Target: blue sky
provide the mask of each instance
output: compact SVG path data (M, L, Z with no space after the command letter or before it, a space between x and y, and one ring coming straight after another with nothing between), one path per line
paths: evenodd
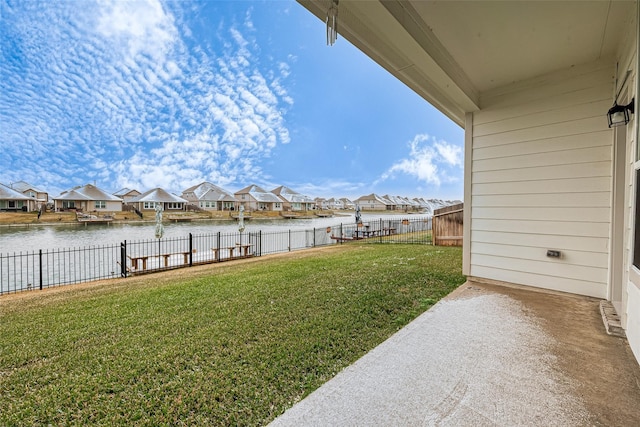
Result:
M114 192L125 186L143 191L159 186L176 193L205 180L232 191L254 183L270 190L282 184L311 197L356 197L372 193L428 198L463 199L463 130L341 37L330 47L326 45L325 24L294 1L76 1L0 0L0 182L8 184L22 179L54 195L75 186L95 182L100 188Z

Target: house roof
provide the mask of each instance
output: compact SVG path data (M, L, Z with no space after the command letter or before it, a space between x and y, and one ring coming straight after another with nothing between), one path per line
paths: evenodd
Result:
M314 200L307 196L301 194L289 188L284 186L280 186L272 190L271 193L275 194L285 201L291 203L314 203Z
M404 205L408 204L406 200L399 196L384 195L383 198L387 200L392 204L397 205Z
M124 188L112 194L114 195L121 198L128 195L139 195L142 193L134 189Z
M372 193L372 194L364 196L362 196L354 201L358 202L366 200L374 200L378 202L379 203L386 205L392 205L393 203L387 199L378 195L374 193Z
M202 182L183 191L183 196L187 193L194 193L195 197L199 200L208 201L235 201L234 195L224 189L213 184L208 182Z
M23 193L30 190L35 192L38 193L46 193L45 191L41 190L30 184L24 181L19 181L12 184L11 183L11 188L20 192Z
M243 194L254 192L261 192L266 193L266 190L256 185L252 184L242 189L237 191L235 194Z
M264 203L281 203L282 201L279 197L272 193L266 191L260 187L256 185L251 185L239 191L234 194L250 194L256 201Z
M155 188L145 192L131 200L132 203L143 202L175 203L188 203L188 201L180 197L170 193L165 190L161 188Z
M53 199L56 200L76 200L93 201L97 200L104 201L121 201L121 199L116 196L112 195L101 189L91 184L80 187L76 187L70 190L64 192Z
M0 184L0 200L34 200L34 199L25 195L20 192L13 189L3 184Z
M464 126L465 113L479 110L483 94L514 83L578 65L615 57L627 31L635 32L632 27L636 8L634 1L470 1L375 0L364 2L357 0L340 0L338 8L339 34L365 53L459 125ZM325 23L330 2L323 0L297 0Z

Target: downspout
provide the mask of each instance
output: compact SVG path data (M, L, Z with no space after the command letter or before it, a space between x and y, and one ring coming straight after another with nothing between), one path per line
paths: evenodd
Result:
M635 282L632 278L634 259L634 253L637 249L635 240L636 228L640 226L635 220L638 200L636 196L638 192L637 185L637 174L640 173L636 168L636 164L638 157L640 130L637 116L638 112L637 107L640 94L639 76L640 66L640 0L636 0L636 14L635 21L636 37L634 90L635 97L634 104L634 117L633 124L634 128L632 133L626 132L626 142L629 143L629 138L632 137L632 142L635 146L630 151L628 146L625 147L625 152L632 158L625 158L627 166L631 164L631 182L629 183L632 187L631 193L626 193L625 200L625 207L624 224L628 226L629 234L625 239L625 248L629 249L629 254L626 259L627 265L623 272L622 281L622 297L620 315L622 327L626 330L628 329L628 290ZM630 66L633 62L634 61L630 61Z
M635 93L634 110L634 138L635 150L631 150L633 154L632 165L632 170L635 170L635 164L638 159L638 155L640 131L637 114L639 113L637 108L640 95L640 80L639 76L640 68L640 0L636 0L636 28L635 77L634 82L635 86L634 95ZM628 329L628 312L629 308L628 303L628 287L630 283L629 273L634 260L628 258L628 266L623 276L622 297L622 313L620 313L622 327L626 330ZM631 206L631 210L627 209L627 213L631 216L630 221L633 225L629 240L633 239L636 227L640 226L635 220L635 213L637 200L633 200L626 206ZM637 185L636 173L640 173L636 169L632 179L632 185ZM636 243L634 242L629 245L627 242L626 247L632 247L631 254L637 249L632 246ZM633 188L632 194L637 194L638 190ZM625 220L625 224L630 223Z
M464 204L463 215L463 255L462 272L464 276L471 276L471 231L472 187L472 177L473 147L473 113L469 112L465 114L464 151L464 182L463 189L464 193L463 200Z
M640 71L640 0L636 0L636 60L635 97L635 105L640 101L640 84L637 84L640 82L640 78L638 78L638 74ZM638 109L634 106L635 116L633 121L635 129L634 141L636 146L636 151L634 155L635 157L634 162L638 159L638 155L637 151L638 147L638 139L640 136L640 127L638 124Z

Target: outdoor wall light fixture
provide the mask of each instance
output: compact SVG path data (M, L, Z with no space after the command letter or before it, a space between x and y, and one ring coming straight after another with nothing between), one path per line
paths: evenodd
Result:
M632 99L628 105L618 105L616 100L612 108L610 108L607 114L608 118L608 124L609 128L617 126L627 125L630 119L630 114L634 114L634 105L635 99Z
M634 114L634 103L635 99L632 99L628 105L618 105L618 100L627 80L631 73L631 70L627 70L621 85L615 97L613 106L609 109L607 114L608 120L608 128L619 126L627 125L630 119L629 113ZM615 87L618 88L618 64L616 64L616 76Z

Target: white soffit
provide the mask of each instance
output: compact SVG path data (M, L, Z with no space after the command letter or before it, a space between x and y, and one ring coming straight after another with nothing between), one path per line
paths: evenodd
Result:
M476 89L481 93L498 87L574 66L616 56L623 32L635 14L635 2L625 1L414 1L410 3L420 18L424 20L454 59L466 73Z

